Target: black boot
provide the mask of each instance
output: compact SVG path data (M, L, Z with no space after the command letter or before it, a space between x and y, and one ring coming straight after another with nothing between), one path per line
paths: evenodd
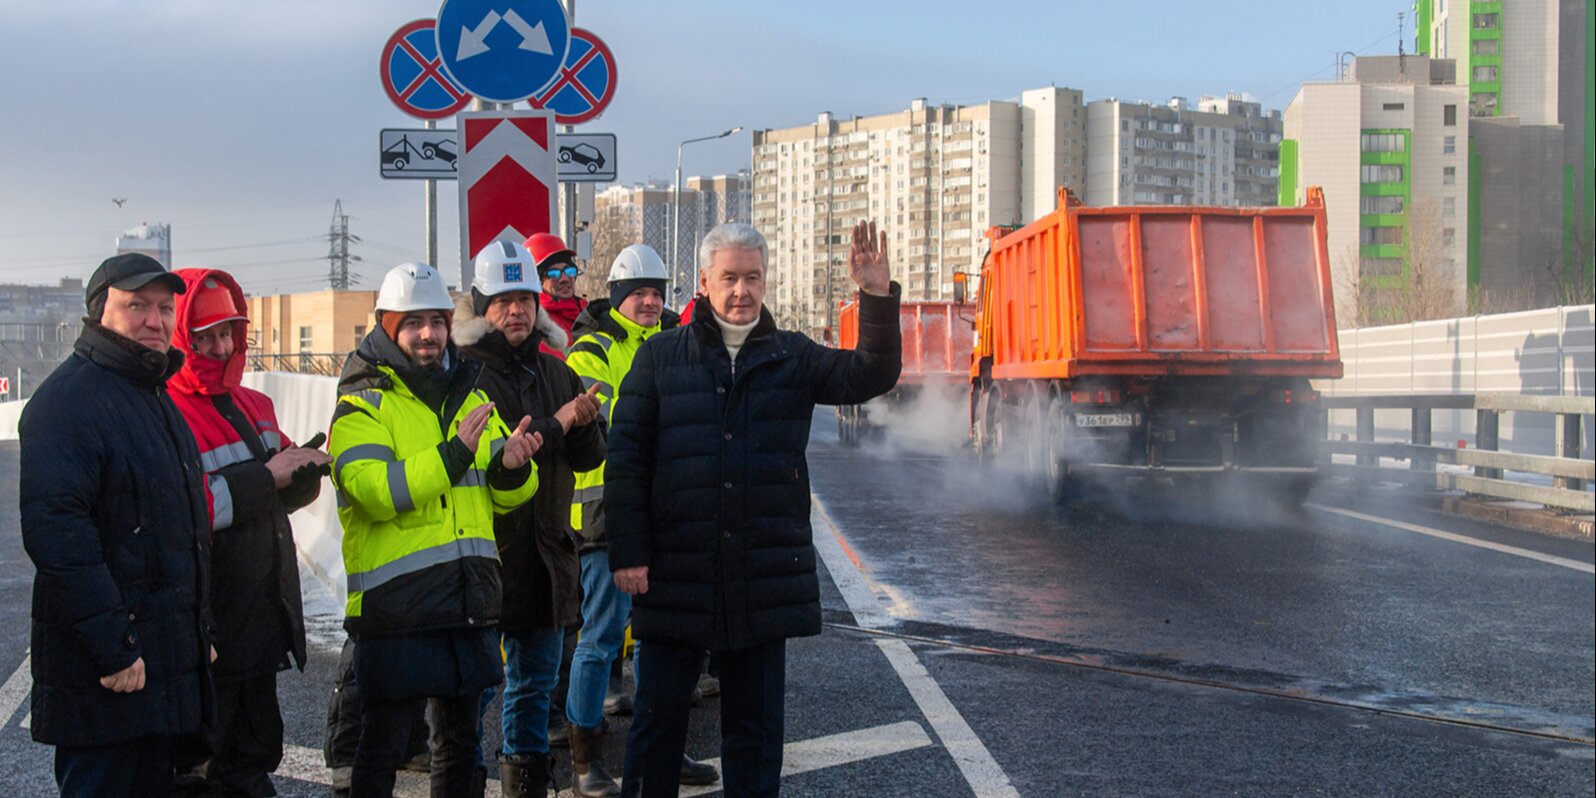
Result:
M572 752L572 794L578 798L611 798L620 794L619 784L606 772L603 762L602 727L592 728L577 727L573 725L568 728Z
M501 791L504 798L545 798L549 781L549 756L543 753L532 753L522 755L508 756L500 755L499 760L501 772Z
M719 774L717 768L710 764L696 761L683 754L679 784L694 786L710 785L719 781Z

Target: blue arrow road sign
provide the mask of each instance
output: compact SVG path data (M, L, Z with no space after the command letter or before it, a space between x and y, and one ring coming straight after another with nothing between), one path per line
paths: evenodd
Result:
M466 90L482 100L509 104L526 99L556 78L565 59L570 40L570 27L560 0L445 0L438 14L436 31L438 49L445 71Z

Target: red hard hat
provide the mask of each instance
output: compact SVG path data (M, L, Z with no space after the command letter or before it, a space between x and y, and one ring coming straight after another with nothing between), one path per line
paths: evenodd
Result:
M190 317L193 331L201 331L225 322L248 318L236 308L231 291L213 278L207 278L191 301Z
M530 253L536 266L540 271L550 263L559 262L575 263L576 253L568 248L563 240L558 236L551 233L535 233L525 241L525 246Z

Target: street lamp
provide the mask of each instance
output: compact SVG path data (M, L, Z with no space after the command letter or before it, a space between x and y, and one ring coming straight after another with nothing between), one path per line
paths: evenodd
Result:
M679 298L681 277L679 257L680 217L681 213L680 198L682 179L682 150L688 144L725 138L744 129L741 125L714 135L689 139L681 142L678 147L675 177L672 198L674 209L674 218L672 228L671 251L671 264L673 283L672 290L673 298Z

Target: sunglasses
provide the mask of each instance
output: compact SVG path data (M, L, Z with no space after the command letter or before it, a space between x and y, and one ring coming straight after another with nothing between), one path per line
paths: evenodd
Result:
M581 270L577 267L573 265L560 268L551 268L544 271L542 276L546 279L553 280L563 277L568 277L575 278L581 274Z

